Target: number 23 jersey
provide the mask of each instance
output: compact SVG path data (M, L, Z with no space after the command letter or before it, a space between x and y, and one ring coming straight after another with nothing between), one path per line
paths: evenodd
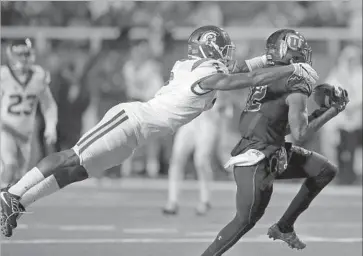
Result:
M36 109L39 101L51 95L49 87L50 79L49 73L45 71L42 67L35 65L32 68L30 72L23 82L17 77L9 67L4 65L0 67L1 111L1 129L10 129L17 134L27 137L31 136L34 126Z

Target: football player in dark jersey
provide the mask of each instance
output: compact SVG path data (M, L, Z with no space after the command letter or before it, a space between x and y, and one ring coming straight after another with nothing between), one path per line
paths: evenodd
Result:
M251 229L263 215L272 194L274 179L306 178L300 190L280 220L267 231L270 238L283 240L292 248L303 249L306 245L299 239L294 230L294 224L299 215L306 210L312 201L320 192L335 176L338 170L328 159L316 153L290 144L285 142L285 135L290 133L296 141L303 141L314 133L326 123L344 109L349 100L346 94L336 99L330 107L321 108L315 111L308 117L307 108L307 100L313 91L312 85L293 75L280 81L252 88L245 108L241 115L239 126L241 139L231 152L232 156L226 166L232 166L237 187L236 204L237 210L234 219L221 230L214 241L202 255L207 256L214 256L221 255L234 245L239 239ZM283 29L275 32L267 39L266 55L268 66L279 66L299 62L311 63L311 49L304 37L296 31L288 29ZM245 65L234 67L234 72L248 72L252 67Z

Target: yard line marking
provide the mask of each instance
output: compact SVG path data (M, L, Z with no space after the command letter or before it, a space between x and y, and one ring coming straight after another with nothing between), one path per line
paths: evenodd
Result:
M155 233L162 234L179 233L179 230L177 229L169 229L151 228L147 229L129 228L125 228L124 230L123 228L123 233L132 234L148 234L152 233L157 234Z
M125 238L123 239L45 239L23 240L2 240L0 244L112 244L135 243L139 244L142 243L147 244L156 243L160 244L177 243L209 243L212 241L211 238L173 238L169 239L149 238ZM319 243L323 242L330 243L362 243L362 237L340 238L314 237L308 237L303 238L305 242L315 242ZM239 243L268 243L277 242L265 237L245 238L240 240ZM282 240L278 242L283 243Z
M71 231L113 231L117 229L116 226L110 225L58 225L38 224L31 225L23 224L19 224L17 228L18 229L26 230L29 229L40 229L44 230L45 229L50 230Z
M18 224L17 229L28 229L29 227L29 225L25 224Z
M143 228L124 228L118 227L114 225L55 225L43 224L38 224L31 225L23 224L19 224L17 229L26 230L42 229L53 230L57 230L66 232L71 231L93 231L97 232L112 231L122 230L121 231L126 234L177 234L183 233L187 237L193 237L214 236L218 233L219 229L219 225L215 226L211 225L201 226L199 230L185 229L180 230L178 227L172 228L159 228L155 227ZM320 229L322 228L327 229L362 229L362 223L360 222L355 223L341 222L305 222L297 224L298 228L303 230L309 228L309 229L313 228ZM266 223L257 224L254 228L257 229L265 229L269 228L272 224Z

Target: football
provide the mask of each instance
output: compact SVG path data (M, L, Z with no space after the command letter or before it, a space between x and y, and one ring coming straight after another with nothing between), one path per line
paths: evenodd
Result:
M313 94L313 98L315 102L319 107L323 107L330 108L332 104L336 99L335 90L336 90L334 86L333 86L329 84L326 83L318 85L314 88Z

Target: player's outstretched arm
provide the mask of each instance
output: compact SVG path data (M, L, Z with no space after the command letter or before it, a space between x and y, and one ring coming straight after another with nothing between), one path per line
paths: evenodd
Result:
M303 63L298 63L285 66L273 67L258 69L248 73L227 74L219 73L211 76L203 80L200 85L203 89L210 90L230 90L243 89L248 87L265 85L279 80L290 76L293 74L305 78L308 83L315 83L318 78L316 71L307 64Z
M327 122L338 114L338 110L334 107L330 108L314 119L309 122L307 106L307 102L308 96L304 94L300 93L292 93L286 98L286 102L289 106L289 111L288 115L289 127L291 134L297 142L302 142L311 136L321 128Z
M257 69L266 67L267 63L267 59L266 55L255 57L254 58L242 61L241 62L236 60L228 61L227 66L231 74L240 73L245 73L250 72Z

